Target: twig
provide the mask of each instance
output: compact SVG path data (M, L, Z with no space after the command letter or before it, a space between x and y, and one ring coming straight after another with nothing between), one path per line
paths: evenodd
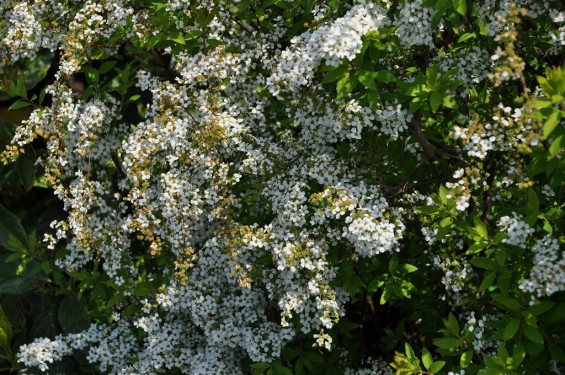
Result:
M431 148L429 143L422 132L421 127L421 114L419 113L415 115L410 124L409 131L415 136L423 151L425 157L429 160L437 160L437 153Z

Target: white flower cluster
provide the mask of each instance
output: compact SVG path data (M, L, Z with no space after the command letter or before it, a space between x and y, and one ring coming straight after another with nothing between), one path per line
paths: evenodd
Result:
M456 209L460 211L465 211L469 206L469 200L471 195L468 186L468 178L464 176L465 172L466 171L462 168L454 172L453 178L457 180L455 183L447 182L446 185L447 188L451 189L451 193L447 195L447 199L453 198L453 194L456 194L455 201L456 205Z
M344 314L349 292L333 285L340 266L329 259L338 246L350 261L400 251L408 214L388 201L380 188L355 168L355 163L340 156L340 146L355 150L369 128L393 139L405 132L414 116L399 103L383 101L374 108L365 107L358 98L334 99L314 79L317 67L323 64L334 66L353 60L362 51L364 34L393 25L404 47L433 46L430 24L434 12L419 1L404 1L393 24L381 6L358 1L340 18L332 17L332 8L320 5L314 10L317 26L292 39L285 49L287 27L282 17L274 18L272 35L235 23L233 1L167 2L165 9L175 10L171 27L184 35L196 29L185 22L201 10L215 16L209 26L211 35L221 43L216 47L207 44L196 53L178 52L180 45L166 49L175 78L167 81L139 70L136 84L150 100L138 124L126 124L120 117L122 103L110 94L80 99L66 83L94 49L104 58L116 52L126 37L140 44L160 31L152 29L149 12L133 2L117 0L88 1L70 5L40 2L43 8L20 2L0 2L0 8L7 21L2 24L0 52L3 64L32 56L41 48L59 48L62 56L56 82L47 89L53 105L36 109L17 131L11 148L20 149L40 133L48 140L46 155L39 162L69 216L52 224L53 233L46 236L49 249L65 248L56 264L69 270L78 270L98 260L123 299L139 308L133 316L53 340L43 339L21 347L19 362L46 370L49 364L76 349L88 350L87 360L109 374L152 374L178 371L191 374L241 374L240 361L270 362L279 357L284 346L302 334L327 351L336 345L331 330ZM455 138L463 139L467 155L483 159L489 151L524 143L528 127L513 128L522 112L502 106L490 125L455 129ZM434 257L434 264L445 273L441 281L456 304L462 304L464 282L470 277L471 267L466 262ZM161 275L146 278L158 291L139 301L131 295L138 277L143 277L133 258L141 256L167 262ZM436 61L442 70L459 69L459 79L470 85L482 79L488 66L475 61L465 66L463 52L452 52ZM457 194L457 209L464 212L469 206L468 178L458 169L450 186ZM528 230L518 219L507 218L498 223L504 231ZM390 369L376 361L357 373L390 373ZM529 279L548 285L564 285L536 274ZM484 61L485 50L471 50L472 59ZM430 245L435 239L435 230L421 229ZM53 14L49 30L37 20ZM523 235L509 235L509 243L523 243ZM383 2L387 11L393 2Z
M0 51L0 67L2 62L7 63L14 63L21 59L28 58L32 59L36 57L37 52L41 47L55 50L60 41L60 37L56 37L51 33L45 33L41 24L37 19L41 19L42 13L46 10L43 6L35 7L25 2L15 4L14 8L3 15L7 21L6 23L4 37L1 44Z
M0 14L6 21L0 29L0 66L9 64L25 58L34 59L41 48L45 48L54 51L62 46L66 52L62 57L60 71L69 74L75 72L90 52L85 50L86 46L90 46L102 40L108 40L120 33L124 32L124 36L131 36L128 26L128 21L132 18L133 10L128 1L116 0L109 0L102 2L85 1L79 11L69 12L65 4L58 2L39 1L31 3L26 1L18 2L3 2L0 6ZM117 44L99 43L105 53L114 54L118 48ZM48 23L43 20L49 18Z
M347 368L344 375L393 375L394 371L387 363L371 358L369 358L365 363L365 367L355 370Z
M503 242L512 245L524 248L526 248L528 238L536 231L532 227L525 222L515 213L512 213L512 217L506 216L501 217L498 222L497 225L501 230L507 234L507 238L503 239Z
M413 115L409 113L407 109L402 106L401 104L385 102L381 107L376 109L375 114L376 119L380 124L379 131L385 135L389 135L393 138L398 138L399 134L407 130L410 122L412 121Z
M520 288L524 291L532 294L532 304L538 298L546 297L558 292L565 290L565 252L557 239L548 235L541 239L537 240L532 249L534 253L533 267L527 279L520 284Z
M21 345L17 361L27 366L38 367L41 371L45 371L49 368L49 364L61 359L66 355L68 355L73 351L59 336L53 340L46 338L35 339L32 343Z
M417 0L415 1L405 1L403 7L400 9L398 17L395 19L393 24L397 27L396 34L400 39L402 44L408 47L423 45L429 46L433 45L432 38L431 22L433 17L433 10L424 6L422 0Z
M469 127L465 128L458 126L454 126L453 135L453 139L462 139L464 143L463 147L469 156L484 159L489 151L507 151L516 147L521 144L530 144L528 137L531 131L531 125L522 121L523 112L522 108L511 108L500 103L498 107L500 112L493 117L494 122L479 125L475 124L470 120Z
M463 329L462 334L466 332L471 332L473 335L472 343L473 349L476 353L485 353L485 349L495 349L498 345L498 343L492 339L491 333L487 324L488 322L498 319L494 316L490 315L481 316L477 321L474 311L470 311L465 318L466 323Z
M565 11L560 11L553 9L550 13L550 17L553 22L557 27L556 31L551 31L549 34L554 44L554 50L553 48L555 54L562 53L565 46Z
M282 53L271 76L267 80L268 88L275 96L279 96L282 90L296 91L302 86L308 85L312 80L315 68L325 61L328 65L337 66L345 59L351 61L361 52L362 44L361 37L370 31L379 29L388 25L389 21L384 10L376 5L370 3L354 6L342 17L332 22L321 26L314 30L310 30L303 34L291 40L292 46L284 51Z
M458 74L454 77L458 80L461 81L468 87L472 87L486 78L492 67L492 62L489 53L485 50L477 46L473 46L470 50L462 49L450 50L446 55L438 55L432 59L432 62L437 64L441 71L446 72L452 69L457 69Z
M443 259L437 255L433 257L433 266L440 269L445 273L442 278L442 282L446 289L448 296L456 306L461 306L464 295L465 297L464 287L466 281L472 273L472 268L470 264L463 259L459 259L451 261L450 258Z

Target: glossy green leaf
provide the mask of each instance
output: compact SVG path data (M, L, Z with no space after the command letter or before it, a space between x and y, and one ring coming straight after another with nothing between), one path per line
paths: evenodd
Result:
M442 93L438 92L433 92L430 98L430 102L431 108L433 112L436 112L443 103L443 100L444 96Z
M518 319L512 319L506 326L504 329L503 334L503 341L507 341L515 336L514 335L518 332L520 325L520 320Z
M562 135L561 135L555 139L551 145L549 149L549 153L551 158L555 157L560 152L562 145L564 136Z
M28 245L28 240L27 235L18 218L1 204L0 205L0 245L10 250L15 251L25 249Z
M482 292L488 289L492 284L498 273L494 270L495 271L490 270L492 271L487 272L484 277L479 287L478 292Z
M79 301L76 296L72 294L69 294L64 297L59 306L58 311L58 320L61 327L65 333L77 333L89 327L90 322L84 301L84 299Z
M526 353L523 345L521 342L517 342L514 346L512 358L512 361L513 369L517 369L523 361L526 356Z
M467 1L465 0L452 0L453 6L456 11L461 15L466 15L467 11Z
M535 343L542 344L544 343L543 335L541 333L539 329L540 328L533 327L529 325L524 325L523 327L523 331L526 337Z
M372 72L368 71L362 71L359 75L359 82L364 86L370 89L376 89L375 79L374 78Z
M562 116L561 111L554 109L551 114L545 122L543 128L543 134L545 138L548 138L555 129L558 126Z
M21 99L10 105L9 110L15 110L19 109L33 106L34 105L30 102L26 100Z
M425 368L429 370L431 365L433 364L433 359L431 353L424 347L422 351L422 363L424 364Z
M384 83L389 83L394 82L397 80L396 76L392 73L388 71L379 71L373 73L373 76L376 81Z
M322 81L322 83L330 83L335 81L341 78L347 73L348 73L348 69L346 66L342 65L330 71L325 75L325 76Z
M458 336L460 332L460 328L457 320L454 314L450 313L449 312L448 318L446 322L446 327L453 335Z
M435 374L439 372L445 366L446 362L444 361L436 361L431 365L429 369L428 369L431 374Z
M449 349L456 348L459 344L460 343L459 339L450 337L445 337L447 338L442 338L434 339L433 341L435 345L441 349Z
M473 351L471 350L464 352L461 354L460 361L460 365L462 369L466 368L467 367L471 364L473 357Z
M470 260L470 263L475 266L481 268L489 270L493 270L497 268L497 266L496 262L488 258L484 257L475 257Z
M113 60L109 61L107 61L102 64L101 65L98 69L98 73L101 74L103 74L107 73L115 67L117 63L117 61Z
M542 302L538 302L535 304L530 306L526 309L525 314L531 314L537 316L541 315L548 311L555 306L555 302L549 301L540 301Z

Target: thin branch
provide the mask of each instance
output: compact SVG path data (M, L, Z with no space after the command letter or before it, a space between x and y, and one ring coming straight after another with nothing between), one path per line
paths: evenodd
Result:
M253 35L253 31L251 30L240 21L236 18L235 17L231 17L234 22L239 25L242 29L248 33L248 34Z
M409 127L409 131L415 136L423 151L425 157L429 160L434 160L438 159L436 151L432 150L429 143L422 132L421 127L421 114L419 113L414 116L411 122Z

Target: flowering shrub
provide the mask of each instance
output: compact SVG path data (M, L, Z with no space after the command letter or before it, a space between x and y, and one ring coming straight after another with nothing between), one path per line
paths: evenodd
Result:
M3 109L0 232L4 275L0 281L0 352L5 369L29 374L37 369L51 373L164 374L316 374L483 374L560 373L565 367L565 211L565 129L564 14L559 1L454 0L374 1L255 0L50 2L40 0L0 2L0 56Z

